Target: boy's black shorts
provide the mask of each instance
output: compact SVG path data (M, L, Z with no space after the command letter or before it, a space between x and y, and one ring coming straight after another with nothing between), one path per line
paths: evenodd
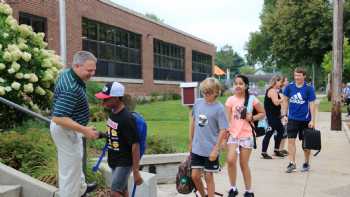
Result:
M299 140L303 140L303 130L306 128L308 128L308 121L304 121L288 120L287 127L287 132L288 138L296 138L298 134L299 137Z
M191 168L194 169L204 169L205 172L219 172L220 168L219 161L219 156L215 161L211 161L210 162L209 157L205 157L192 153L191 154Z

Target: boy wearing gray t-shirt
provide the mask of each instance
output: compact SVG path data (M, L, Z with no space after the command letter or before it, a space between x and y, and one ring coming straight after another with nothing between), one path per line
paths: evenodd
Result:
M193 107L191 124L189 133L191 158L192 178L196 188L202 197L204 196L213 197L215 192L215 188L213 172L219 172L219 161L218 157L219 153L220 145L224 138L228 127L228 123L223 105L215 99L220 95L220 84L218 80L214 78L208 78L200 84L200 89L204 98L197 99ZM201 176L204 170L205 179L208 191L207 196L205 193Z

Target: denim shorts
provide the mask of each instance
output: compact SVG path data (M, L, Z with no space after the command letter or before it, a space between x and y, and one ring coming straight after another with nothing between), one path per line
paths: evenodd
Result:
M132 168L131 166L119 166L112 170L112 180L111 189L113 192L117 192L124 193L128 188L128 182L130 174L131 174Z

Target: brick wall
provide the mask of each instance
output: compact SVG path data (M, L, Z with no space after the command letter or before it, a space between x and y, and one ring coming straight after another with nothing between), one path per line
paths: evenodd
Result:
M105 2L96 0L66 0L67 46L67 61L69 65L73 59L74 52L82 49L82 17L84 17L125 29L142 35L142 68L143 84L126 84L127 91L136 92L141 95L148 95L153 92L175 92L180 93L179 85L171 85L155 84L153 80L153 38L159 39L167 42L172 43L185 47L185 81L192 81L192 50L199 51L211 55L214 63L215 53L216 47L205 43L155 23L147 20L118 8L112 6ZM50 1L42 0L20 1L8 1L14 10L14 15L18 20L18 11L21 11L40 16L47 17L48 23L48 38L49 48L54 50L59 54L59 16L58 1L54 0Z

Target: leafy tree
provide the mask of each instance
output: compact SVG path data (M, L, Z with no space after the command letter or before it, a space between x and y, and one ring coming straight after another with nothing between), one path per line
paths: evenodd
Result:
M152 13L147 13L144 15L148 18L157 22L162 22L163 24L164 20L159 18L158 16Z
M235 74L238 73L240 67L244 66L245 65L245 61L244 60L238 53L234 52L233 48L229 45L224 45L216 54L215 63L221 67L222 68L226 69L230 69L231 74Z
M349 82L350 80L350 50L349 39L345 38L344 41L343 48L343 68L342 77L344 82ZM333 65L332 58L332 51L329 51L324 57L323 59L322 66L326 74L330 73L332 69Z
M286 67L291 70L295 67L300 66L307 68L310 74L312 66L315 66L316 76L318 76L318 81L320 84L323 80L321 64L325 53L331 49L332 37L332 6L329 0L309 0L305 1L293 0L265 0L263 12L260 18L262 24L259 32L252 33L249 41L247 45L248 54L247 59L254 63L259 63L265 66L276 66L280 68Z
M240 68L239 72L242 74L254 74L255 72L255 68L251 66L244 66Z

